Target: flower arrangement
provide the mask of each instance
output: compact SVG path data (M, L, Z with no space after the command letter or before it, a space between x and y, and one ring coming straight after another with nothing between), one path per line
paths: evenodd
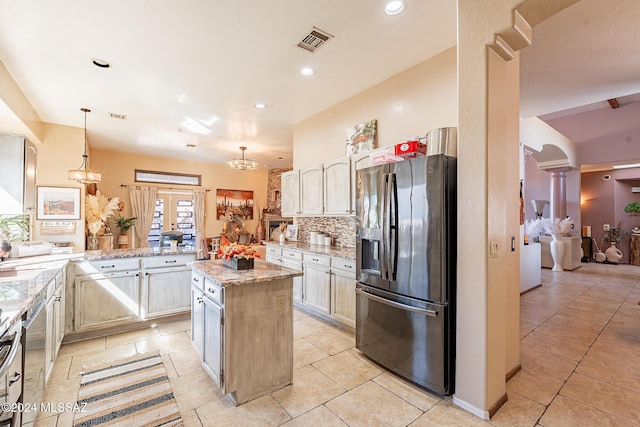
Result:
M604 240L608 242L616 243L620 243L624 235L630 235L629 231L622 228L624 222L620 221L616 227L610 227L608 232L604 236Z
M230 242L224 235L221 239L221 244L220 248L217 253L217 256L226 260L230 260L232 258L243 258L245 259L260 258L260 256L251 245L247 245L236 243Z
M530 236L538 236L543 232L552 235L564 235L569 233L574 222L570 217L564 219L556 218L553 221L549 218L539 218L526 222L525 227L525 233Z
M108 198L103 195L97 190L95 195L87 195L85 202L85 215L87 223L87 227L90 234L94 236L99 232L103 225L105 220L111 216L118 208L119 198Z

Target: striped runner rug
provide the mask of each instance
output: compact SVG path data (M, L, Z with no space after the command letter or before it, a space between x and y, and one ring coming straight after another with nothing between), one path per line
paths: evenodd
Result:
M181 426L182 422L167 373L159 354L142 354L82 373L81 385L78 394L77 407L83 408L83 412L76 412L73 425L78 427L97 426L120 426L124 427L135 426Z

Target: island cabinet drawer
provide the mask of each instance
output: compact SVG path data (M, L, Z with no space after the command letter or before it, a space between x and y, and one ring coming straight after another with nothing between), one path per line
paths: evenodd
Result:
M327 256L320 255L312 253L307 253L306 251L303 255L303 260L305 264L315 264L324 266L328 266L327 267L331 265L331 258Z
M282 256L283 258L297 260L302 261L303 257L302 252L293 250L291 250L284 248L282 251Z
M355 260L333 257L331 264L332 269L336 269L348 272L351 272L355 274L356 271Z
M155 268L166 267L183 266L195 260L195 256L192 254L182 254L180 255L159 256L155 256L147 257L143 258L143 268Z
M205 280L202 274L194 270L192 270L191 277L191 285L202 291L204 290L204 282Z
M76 262L76 274L82 274L86 275L100 273L119 271L136 271L140 269L139 258L119 258L116 259L88 261Z
M273 255L278 256L282 255L282 248L270 245L267 245L266 252L267 255Z
M208 279L205 279L204 286L204 291L206 296L211 300L215 302L220 306L224 306L224 289L216 284L212 281Z

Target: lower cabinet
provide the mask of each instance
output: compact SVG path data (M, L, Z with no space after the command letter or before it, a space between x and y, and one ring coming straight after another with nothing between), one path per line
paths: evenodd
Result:
M356 309L356 298L355 291L356 279L355 272L348 272L332 268L331 273L331 293L332 297L331 314L335 319L351 327L355 328Z
M330 267L319 264L311 264L305 258L304 267L304 304L324 314L331 315L331 296ZM319 259L314 256L313 259Z
M143 286L143 297L144 301L143 308L143 318L150 318L182 312L190 310L190 297L189 290L191 286L191 269L186 266L182 268L150 269L145 272Z
M303 303L303 285L304 281L303 276L293 277L293 301L296 303ZM301 261L287 259L286 258L282 260L282 266L288 268L296 270L303 271L303 267Z
M203 358L203 366L218 387L223 388L222 366L223 360L222 356L223 324L223 309L219 305L205 297L204 300L204 316L203 320L204 326L204 338L202 358Z
M202 291L195 286L192 286L191 291L191 339L192 343L199 354L202 355L204 343L204 296Z
M46 322L45 345L45 382L48 380L64 336L65 308L64 309L65 299L65 289L64 276L60 273L52 282L49 286L54 287L54 293L48 300L46 308Z
M131 272L126 271L87 276L76 276L75 281L75 331L88 330L137 321L140 315L139 308L139 271Z

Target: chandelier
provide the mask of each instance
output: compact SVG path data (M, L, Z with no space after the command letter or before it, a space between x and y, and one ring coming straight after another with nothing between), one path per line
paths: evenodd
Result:
M227 162L230 168L236 170L255 170L258 168L258 164L256 160L250 159L246 159L244 153L247 147L241 146L240 149L242 151L242 155L241 159L235 158Z
M86 108L81 108L85 115L84 128L84 153L82 156L83 160L81 165L78 169L74 170L68 170L68 179L77 181L78 183L85 184L90 184L99 183L101 180L101 174L97 172L92 171L89 166L89 162L87 152L86 120L87 114L90 110Z

